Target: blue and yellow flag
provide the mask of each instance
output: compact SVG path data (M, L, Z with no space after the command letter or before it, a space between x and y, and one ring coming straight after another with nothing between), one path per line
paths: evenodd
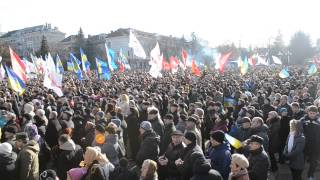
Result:
M240 64L240 71L242 75L245 75L248 71L249 66L248 59L245 55L242 59L241 57Z
M8 78L9 87L20 95L22 95L24 92L26 88L26 86L24 82L20 79L14 71L6 66L5 67Z
M284 68L284 70L283 68L279 74L279 77L285 79L283 78L288 78L290 75L287 68Z
M113 70L117 70L118 68L116 64L116 59L115 61L116 57L115 51L114 51L111 49L109 49L109 53L111 60L111 65Z
M80 68L78 61L79 63L79 61L74 55L73 53L70 53L70 61L73 62L73 69L74 71L77 75L79 80L82 80L83 77L82 72Z
M62 74L64 73L64 70L63 65L60 59L58 53L56 56L56 72Z
M237 139L233 137L226 133L225 132L225 137L226 139L229 143L231 145L236 149L240 149L238 148L242 147L241 141L240 141Z
M82 48L80 48L81 59L82 69L82 70L86 72L90 70L90 63L87 58L87 57Z
M98 78L101 79L105 79L110 80L111 76L108 65L108 63L98 58L95 58L97 70L98 72Z

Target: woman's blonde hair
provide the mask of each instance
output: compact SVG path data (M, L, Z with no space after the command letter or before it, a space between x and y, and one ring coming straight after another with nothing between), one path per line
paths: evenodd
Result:
M108 163L109 162L107 158L104 153L103 155L101 152L101 149L98 147L90 147L90 146L86 148L85 156L88 157L86 158L84 164L85 162L86 167L89 167L93 162L94 161L96 160L97 161L102 165L104 165Z
M121 97L121 101L129 103L129 99L128 95L124 94L122 94Z
M142 171L141 173L142 179L149 179L153 177L157 177L158 176L157 173L157 163L155 161L148 159L146 159L143 163L142 167Z

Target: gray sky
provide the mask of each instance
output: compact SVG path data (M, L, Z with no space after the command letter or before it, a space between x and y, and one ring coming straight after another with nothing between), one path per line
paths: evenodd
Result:
M126 28L130 27L148 32L152 32L180 37L184 34L188 35L192 32L194 32L204 39L208 40L212 46L219 44L234 42L237 46L240 40L243 46L254 45L267 45L270 39L271 43L280 29L287 44L294 32L301 30L309 34L315 44L316 38L320 38L320 1L312 0L241 0L126 0L0 0L0 17L1 31L8 31L31 26L43 24L47 22L57 27L68 35L72 34L76 34L80 26L81 26L86 34L108 33L121 27Z

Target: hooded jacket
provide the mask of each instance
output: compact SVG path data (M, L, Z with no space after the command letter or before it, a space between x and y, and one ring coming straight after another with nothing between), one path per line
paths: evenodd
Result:
M119 164L119 150L118 135L116 134L109 134L106 138L105 142L101 148L101 152L106 154L106 155L109 160L113 165L118 166Z
M39 146L37 142L33 140L31 140L25 145L18 155L18 157L16 163L16 168L18 176L17 180L18 179L23 180L38 180L39 178L39 162L38 155L40 150Z
M193 169L192 167L193 174L192 178L189 180L223 180L222 176L219 173L219 172L213 169L211 169L210 163L205 159L203 155L197 157L191 161L195 161L191 164L193 164ZM194 154L196 154L195 152Z
M214 147L213 147L210 149L208 154L210 159L211 159L211 164L212 168L218 171L222 176L225 180L228 178L230 172L231 156L231 149L228 143L224 143Z
M12 180L16 179L15 176L15 163L17 158L17 154L14 152L10 153L8 153L0 154L0 177L6 180Z
M67 171L78 166L80 162L83 158L83 152L82 148L78 145L76 145L70 138L70 140L59 146L59 150L58 151L54 156L54 163L56 168L57 166L57 174L60 179L65 180L67 177Z
M156 161L158 157L160 151L159 147L160 139L159 135L158 135L152 130L150 131L145 131L143 135L142 136L142 140L139 151L138 152L136 158L136 163L140 166L141 166L144 160L149 159L154 160Z

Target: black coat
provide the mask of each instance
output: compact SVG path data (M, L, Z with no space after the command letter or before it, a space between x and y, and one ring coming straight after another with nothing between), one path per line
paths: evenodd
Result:
M263 140L263 145L265 149L268 149L269 147L269 141L268 132L268 128L265 124L263 125L262 126L251 130L251 135L257 135L263 138L264 142Z
M79 164L83 159L83 153L84 155L82 148L78 145L77 144L75 150L69 150L71 151L65 150L63 150L59 149L55 156L54 161L55 167L57 167L57 173L58 177L62 180L66 180L67 178L67 171L73 168L75 168L79 166Z
M132 113L126 118L127 126L127 130L128 140L129 140L132 157L136 157L138 151L140 146L139 131L139 121L138 116Z
M159 149L160 137L153 131L146 131L142 136L142 140L139 151L138 152L136 158L136 163L140 166L141 166L144 160L149 159L156 161L158 161L157 160L159 153Z
M320 122L318 118L314 120L312 120L306 115L305 117L301 119L301 121L303 124L303 129L306 141L305 146L305 155L306 155L312 158L313 157L319 157L320 147Z
M263 114L263 119L266 120L268 116L268 113L271 111L275 111L275 108L269 104L266 104L262 105L262 109L261 107Z
M193 144L189 144L184 150L180 158L182 159L184 163L182 165L178 166L178 170L179 170L182 177L181 180L189 180L193 175L193 166L191 157L192 153L197 152L203 153L201 147L197 145L195 144L197 143L191 143Z
M54 120L49 120L48 125L46 129L46 133L44 137L50 148L54 147L54 146L58 145L59 132L61 129L62 128L59 121L56 119L52 119Z
M267 180L268 178L268 172L270 165L269 157L262 147L260 149L250 152L250 154L248 158L249 162L249 167L248 169L250 180Z
M160 136L161 140L162 140L164 133L164 124L162 120L158 118L151 120L149 120L152 125L152 129Z
M284 153L283 153L286 158L287 159L289 160L289 164L290 168L303 170L304 168L304 153L303 153L305 145L305 137L302 135L298 135L294 137L294 140L292 149L290 153L288 151L288 140L284 149Z
M268 152L271 153L275 153L279 152L280 139L279 138L280 123L280 119L277 117L272 119L268 121L269 129L268 133L269 139L269 147Z
M132 172L126 168L120 168L118 173L119 173L115 179L116 180L139 180L139 178L137 174L133 172Z
M171 142L171 135L176 129L173 123L167 125L165 125L164 134L162 138L161 137L160 150L160 154L162 154L167 150L168 146Z
M166 176L167 177L177 177L180 175L176 165L175 166L175 161L180 158L181 154L183 153L184 149L185 148L183 143L179 144L180 145L174 146L171 142L168 147L164 155L168 160L168 162L167 166L161 166L158 168L163 170L162 171Z
M15 174L15 163L17 158L17 154L13 152L9 154L0 154L0 175L1 179L8 180L14 180L16 179Z

